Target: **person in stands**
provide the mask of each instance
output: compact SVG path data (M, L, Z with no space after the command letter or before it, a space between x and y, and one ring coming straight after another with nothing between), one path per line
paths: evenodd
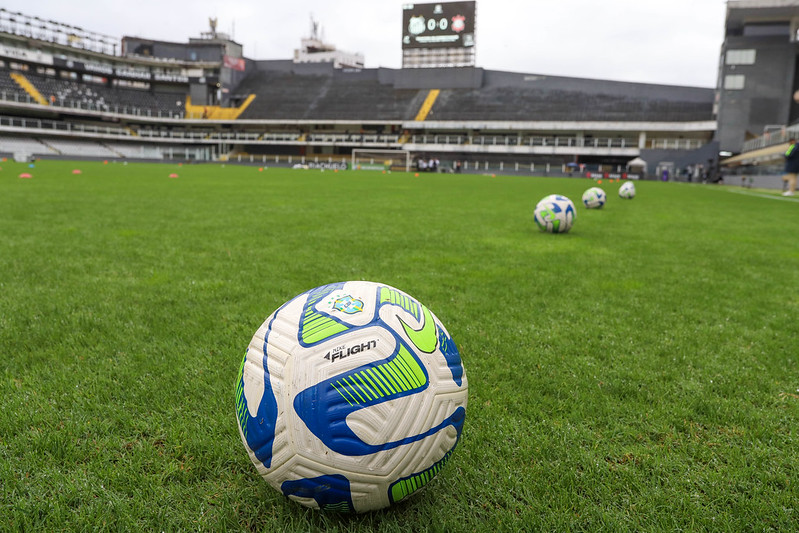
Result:
M795 194L797 179L797 173L799 173L799 150L796 146L796 139L789 139L789 146L784 155L785 159L785 163L783 181L787 183L787 190L783 192L783 196L792 196Z

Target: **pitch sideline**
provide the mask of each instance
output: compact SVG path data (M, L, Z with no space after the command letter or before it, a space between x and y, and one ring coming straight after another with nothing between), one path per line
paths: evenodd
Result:
M795 197L791 197L775 196L766 194L750 192L732 189L724 188L728 192L738 194L763 198L774 200L786 201L795 203L799 202L799 198Z

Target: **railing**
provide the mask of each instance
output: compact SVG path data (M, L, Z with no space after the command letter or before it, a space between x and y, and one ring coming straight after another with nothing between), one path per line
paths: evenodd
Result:
M708 141L704 141L693 139L667 138L662 138L660 139L648 139L646 145L647 148L653 149L694 150L702 147Z
M375 146L398 145L400 136L396 134L311 133L304 137L299 132L278 132L256 131L223 132L206 129L174 129L170 130L141 128L137 130L111 126L95 126L54 120L0 116L0 129L6 127L27 129L34 133L63 132L72 136L88 135L153 142L164 141L177 141L213 143L217 142L258 144L281 143L302 145L327 143L348 144L355 146ZM613 149L638 148L638 139L622 137L573 137L549 136L483 135L430 134L415 134L410 136L409 143L417 145L429 145L433 150L435 145L461 146L548 147ZM705 143L699 139L655 138L646 140L645 148L658 149L691 150L699 148ZM792 135L799 135L799 126L781 132L771 138L773 145ZM0 97L5 98L9 93L0 90Z
M111 136L126 137L132 137L129 131L123 128L107 126L94 126L41 119L0 116L0 128L5 127L22 128L32 130L57 131L82 133Z
M264 133L261 137L261 141L278 142L298 142L302 134L296 133Z
M207 130L192 130L132 129L110 126L95 126L54 120L5 116L0 115L0 128L21 128L35 133L64 132L68 134L98 136L154 142L160 141L215 142L258 144L277 143L303 144L326 143L349 143L360 146L399 144L399 134L375 134L319 133L309 134L303 142L301 133L291 132L223 132ZM523 137L503 135L442 135L427 134L410 136L409 142L416 145L483 146L506 146L589 148L637 148L637 141L629 138L593 138L538 136ZM693 139L664 139L648 139L645 147L657 149L695 149L702 146L702 141Z
M541 147L592 148L639 148L639 142L637 138L614 137L575 137L541 136L491 135L469 135L413 134L408 141L413 144L453 145ZM645 148L690 150L700 148L705 141L694 139L655 138L646 140Z
M262 144L274 142L305 144L299 140L302 134L294 132L226 132L203 130L174 130L146 129L132 130L128 128L109 126L94 126L54 120L6 116L0 115L0 131L6 128L21 128L37 134L60 133L62 132L95 136L101 136L132 140L152 141L171 140L193 142L199 141L216 142ZM349 136L345 134L327 134L323 135L311 135L308 142L321 142L325 141L342 142L346 138L350 138L363 145L375 144L382 145L398 141L398 135L361 135Z
M748 152L764 148L771 146L785 143L793 138L799 138L799 123L791 126L765 132L762 136L744 142L741 152Z
M308 140L317 142L340 143L399 143L399 135L368 134L332 133L313 133L308 135Z

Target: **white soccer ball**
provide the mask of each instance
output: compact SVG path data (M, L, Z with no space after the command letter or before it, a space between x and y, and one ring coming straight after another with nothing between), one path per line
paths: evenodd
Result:
M582 196L582 201L586 208L590 209L603 207L607 199L605 191L598 187L591 187L584 192Z
M446 328L429 309L402 291L381 283L350 281L321 286L295 297L270 315L253 336L240 368L236 391L237 417L241 438L257 470L274 489L310 508L359 513L379 509L405 498L425 486L448 461L459 440L464 422L469 387L459 353Z
M576 217L576 213L574 205L570 199L564 196L552 194L553 198L548 197L541 200L537 205L534 212L534 218L536 223L541 230L551 233L565 233L570 230Z
M619 188L619 196L624 199L631 199L635 197L636 191L635 186L633 182L627 181Z
M566 197L561 195L555 194L551 194L541 199L536 205L536 207L546 203L558 200L562 201L564 200L568 201L570 200Z

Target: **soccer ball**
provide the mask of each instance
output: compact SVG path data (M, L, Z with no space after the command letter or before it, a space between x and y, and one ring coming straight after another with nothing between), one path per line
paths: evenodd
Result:
M331 511L362 512L384 508L407 497L429 483L451 457L463 429L469 386L457 347L440 320L426 307L402 291L381 283L351 281L319 286L288 301L268 317L252 338L240 367L236 389L236 407L240 436L257 470L274 489L306 506Z
M534 212L534 218L536 223L541 230L551 233L564 233L570 230L576 217L576 212L573 204L571 200L564 196L556 195L552 195L541 200L537 205Z
M541 199L536 205L536 207L546 203L558 200L564 201L568 201L570 200L566 197L561 195L555 194L551 194Z
M635 197L636 191L635 186L633 182L628 181L623 184L619 189L619 197L626 199L631 199Z
M585 206L590 209L593 208L601 208L605 203L607 198L604 190L598 187L592 187L585 191L582 197L582 201Z

